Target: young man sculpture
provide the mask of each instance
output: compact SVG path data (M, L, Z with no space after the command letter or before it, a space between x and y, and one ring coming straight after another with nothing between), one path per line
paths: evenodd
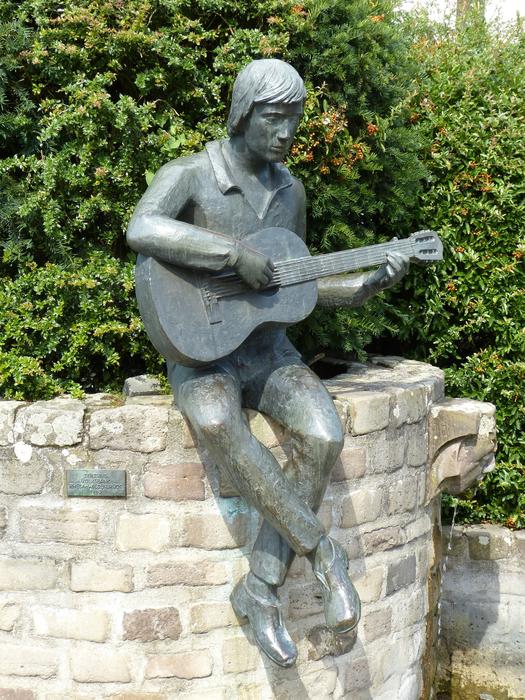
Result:
M237 584L230 599L237 614L248 618L257 644L276 664L292 666L298 653L283 621L278 595L294 555L307 556L321 585L326 622L337 634L353 629L360 618L360 599L347 574L347 556L340 544L328 536L316 515L343 442L341 425L332 400L320 380L307 368L281 328L255 330L235 352L208 365L195 368L168 363L168 376L179 408L188 419L198 439L247 500L264 518L251 555L249 574ZM305 237L305 188L281 163L290 148L303 111L305 91L301 78L290 65L275 59L253 61L240 73L235 82L228 124L229 139L208 144L203 152L168 163L160 169L135 210L128 232L128 244L136 251L174 265L216 271L231 267L251 288L260 289L272 278L273 260L242 243L247 234L269 227L283 227ZM326 279L319 283L320 303L358 306L375 293L396 283L408 270L408 260L400 254L390 254L387 264L374 272ZM283 471L271 453L252 436L242 414L243 406L259 410L280 422L292 434L292 458Z

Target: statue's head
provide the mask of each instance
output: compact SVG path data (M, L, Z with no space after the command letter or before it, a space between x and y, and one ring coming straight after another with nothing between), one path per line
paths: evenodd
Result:
M259 59L251 62L240 72L236 79L233 90L231 107L227 125L228 135L233 136L243 134L245 123L255 105L270 104L297 105L302 110L306 96L306 92L303 81L295 69L286 62L276 59Z

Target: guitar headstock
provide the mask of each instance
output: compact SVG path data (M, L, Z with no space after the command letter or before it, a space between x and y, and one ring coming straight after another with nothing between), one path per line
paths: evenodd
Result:
M410 257L413 261L421 263L439 261L443 259L443 245L437 233L432 230L422 230L412 234L409 239L411 243L411 253Z

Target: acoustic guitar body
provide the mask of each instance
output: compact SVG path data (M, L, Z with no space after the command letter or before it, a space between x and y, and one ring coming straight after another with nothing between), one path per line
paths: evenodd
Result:
M139 309L148 335L155 348L168 360L187 366L202 366L234 352L255 329L266 326L285 327L301 321L311 313L317 303L317 282L313 280L278 286L260 291L245 289L225 297L213 292L224 278L232 279L232 269L217 274L206 271L174 266L139 254L136 267L136 292ZM310 253L301 238L289 230L280 228L267 228L243 238L243 243L269 256L275 262L307 257Z

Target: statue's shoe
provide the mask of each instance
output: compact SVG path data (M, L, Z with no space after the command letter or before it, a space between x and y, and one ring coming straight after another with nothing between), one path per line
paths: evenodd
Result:
M359 596L348 575L348 558L346 553L339 543L327 536L323 536L317 548L314 561L313 570L316 577L321 582L325 617L328 626L339 634L344 634L355 628L359 621L361 613L361 606Z
M248 587L245 577L236 586L230 597L233 608L238 616L247 618L252 628L257 645L272 661L283 667L290 667L295 663L297 656L297 649L284 624L282 616L281 605L277 597L271 594L266 598L256 594Z

